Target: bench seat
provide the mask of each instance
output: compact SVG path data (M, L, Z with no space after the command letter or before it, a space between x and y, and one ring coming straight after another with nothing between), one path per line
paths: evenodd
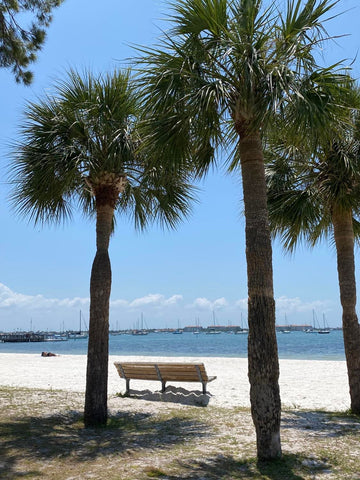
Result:
M147 380L160 381L162 385L162 392L165 392L166 388L166 383L170 381L183 382L198 382L202 383L203 391L204 395L206 392L206 384L216 379L216 376L208 376L203 363L186 363L164 362L113 362L116 368L120 377L126 380L126 393L129 394L130 388L130 379Z

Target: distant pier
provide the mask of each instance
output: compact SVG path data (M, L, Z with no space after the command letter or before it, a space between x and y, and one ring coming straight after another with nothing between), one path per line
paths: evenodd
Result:
M39 333L27 332L23 332L25 333L6 333L0 334L0 342L9 343L14 343L35 342L44 342L45 340L45 334Z

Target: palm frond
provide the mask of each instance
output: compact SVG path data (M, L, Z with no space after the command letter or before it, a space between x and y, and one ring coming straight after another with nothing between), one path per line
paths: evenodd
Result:
M142 227L156 218L173 226L189 209L186 202L191 201L190 186L187 182L174 178L171 183L164 175L158 177L157 183L151 180L150 152L141 147L143 143L139 127L140 113L139 93L132 83L129 71L121 72L116 71L95 77L90 72L78 73L72 69L65 80L57 82L54 96L46 96L40 101L28 104L20 130L20 141L15 143L12 161L9 167L10 182L14 185L10 200L18 213L27 216L36 223L58 222L70 217L74 208L80 208L86 216L93 216L96 205L93 188L102 178L127 178L127 188L117 206L123 214L128 207L137 227ZM161 165L159 158L156 162Z
M228 0L178 0L170 4L174 13L170 17L174 24L172 31L172 35L199 35L207 31L216 36L227 26L228 17L227 16Z
M135 60L139 88L143 94L145 117L145 145L163 157L178 162L191 160L199 176L206 173L211 162L215 162L220 141L223 149L234 152L235 157L228 163L230 170L238 167L237 142L234 125L242 121L248 131L266 131L276 115L290 103L294 109L288 111L289 127L305 132L336 118L341 111L341 102L336 101L334 90L343 86L345 76L337 72L338 64L323 70L317 67L314 50L327 36L323 23L325 16L329 14L338 2L334 0L289 0L285 14L278 10L274 1L267 6L260 0L182 0L171 3L170 28L168 32L164 32L160 43L156 48L137 47L138 56Z
M128 213L133 221L137 229L146 229L148 225L157 220L161 226L169 228L175 228L180 220L187 217L191 212L191 204L196 201L195 194L196 190L189 181L189 174L187 169L180 171L175 167L170 170L168 166L165 167L159 163L156 168L152 159L149 160L137 182L129 182L123 194L119 199L118 205L117 209L119 213Z
M266 154L267 164L266 168L268 192L268 200L270 221L273 234L281 236L284 247L292 251L300 239L312 246L324 238L332 238L333 229L332 222L334 209L338 213L343 211L345 216L353 212L354 235L359 235L356 217L360 209L360 144L356 136L356 109L348 109L348 124L329 119L325 125L317 126L304 141L302 135L296 135L289 129L287 111L283 119L279 118L267 139ZM349 92L349 97L356 100L357 96L356 92ZM350 89L355 89L353 83L349 82ZM326 135L322 134L324 129L327 129Z

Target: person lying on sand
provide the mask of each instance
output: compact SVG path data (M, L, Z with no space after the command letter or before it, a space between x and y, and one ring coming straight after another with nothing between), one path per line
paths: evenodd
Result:
M44 352L44 350L41 354L42 357L48 357L57 356L57 355L51 352Z

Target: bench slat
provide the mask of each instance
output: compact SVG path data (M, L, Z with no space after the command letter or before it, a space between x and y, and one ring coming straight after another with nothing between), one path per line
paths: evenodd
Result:
M123 366L132 366L136 367L140 366L147 367L152 367L156 365L160 367L164 366L185 368L192 368L195 366L200 366L204 367L204 363L180 363L158 362L154 363L144 362L115 362L115 364L120 364Z
M144 373L137 373L135 374L125 374L125 376L121 375L122 378L137 379L142 380L140 379L147 380L159 380L159 378L157 374L153 374L149 375Z

